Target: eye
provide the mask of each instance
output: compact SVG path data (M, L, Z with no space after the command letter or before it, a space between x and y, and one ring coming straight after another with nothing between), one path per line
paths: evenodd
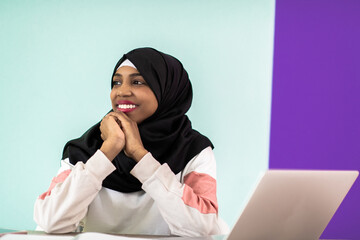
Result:
M133 83L135 85L144 85L147 83L145 81L139 80L133 80L132 84Z
M113 80L112 85L115 86L123 84L120 82L122 81L117 80Z

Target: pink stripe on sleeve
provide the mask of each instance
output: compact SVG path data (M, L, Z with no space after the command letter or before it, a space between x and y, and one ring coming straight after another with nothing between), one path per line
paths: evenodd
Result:
M50 196L52 190L56 185L56 184L64 182L66 178L67 178L71 171L70 169L69 169L62 172L57 176L53 178L49 188L46 192L40 195L39 198L40 199L44 200L46 196Z
M192 172L184 177L184 181L185 185L182 199L186 205L198 209L201 213L205 214L212 213L218 213L218 205L216 195L216 180L207 174L194 172Z

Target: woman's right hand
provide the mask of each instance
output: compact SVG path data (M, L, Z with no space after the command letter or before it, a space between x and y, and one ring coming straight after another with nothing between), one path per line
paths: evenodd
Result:
M119 153L124 148L125 142L125 136L119 125L120 124L115 117L108 114L102 120L100 125L101 137L104 141L100 149L106 156L111 162Z

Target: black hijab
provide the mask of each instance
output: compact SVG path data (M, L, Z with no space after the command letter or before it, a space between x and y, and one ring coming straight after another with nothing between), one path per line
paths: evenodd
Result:
M192 128L190 120L185 114L191 106L192 98L192 87L187 73L180 61L173 57L151 48L140 48L131 51L123 56L115 66L112 77L113 77L117 69L124 60L129 59L136 67L156 96L158 103L158 108L154 114L139 124L138 126L140 134L144 147L153 155L156 160L162 164L167 163L173 172L176 174L183 170L186 165L191 159L205 148L209 146L214 147L209 139ZM126 156L122 150L115 158L112 162L116 168L114 172L107 176L103 182L102 186L121 192L133 192L141 190L141 184L135 177L130 174L131 169L135 166L136 161ZM79 138L70 141L65 145L63 153L63 159L68 158L73 165L80 161L85 163L101 146L103 142L100 136L100 122L92 127Z

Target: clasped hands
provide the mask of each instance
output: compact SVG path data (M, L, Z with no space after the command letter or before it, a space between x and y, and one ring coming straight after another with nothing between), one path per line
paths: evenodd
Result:
M125 114L121 112L110 112L105 116L101 122L100 126L101 136L102 140L104 141L100 149L107 157L111 162L123 149L127 156L133 159L137 162L141 160L144 155L148 152L144 147L142 143L138 128L137 123L133 121Z

